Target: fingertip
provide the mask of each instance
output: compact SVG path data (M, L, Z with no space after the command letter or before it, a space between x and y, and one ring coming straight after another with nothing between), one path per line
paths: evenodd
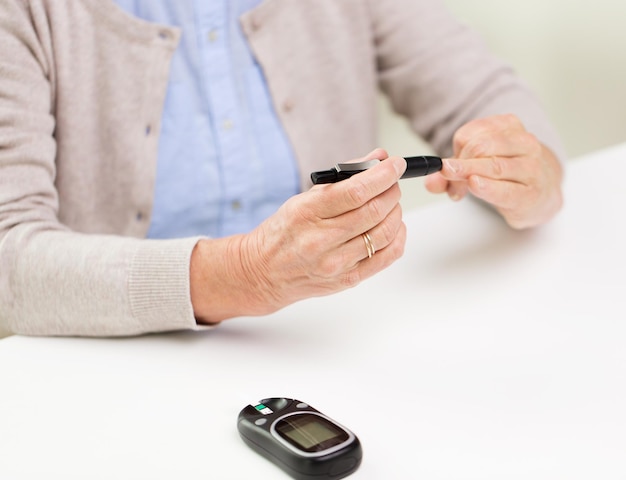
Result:
M440 194L446 192L448 184L448 180L443 177L440 173L436 173L425 177L424 184L425 188L431 193L436 194Z
M365 160L370 160L374 159L383 160L389 157L387 151L382 148L378 147L365 156Z
M447 191L449 198L453 201L457 202L464 198L468 190L468 185L464 182L450 182L448 186Z
M441 160L443 165L441 173L445 176L454 178L458 177L461 171L462 167L461 162L455 159L447 158Z
M484 190L486 186L486 183L484 178L480 176L476 175L471 175L468 180L468 183L469 187L472 191L473 192L477 193Z

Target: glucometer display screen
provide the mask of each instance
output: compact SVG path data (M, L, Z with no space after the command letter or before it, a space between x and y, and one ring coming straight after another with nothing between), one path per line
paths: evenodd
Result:
M297 448L306 452L316 452L325 450L346 441L349 437L348 433L341 429L324 418L317 415L307 414L293 415L278 421L275 428L279 435Z

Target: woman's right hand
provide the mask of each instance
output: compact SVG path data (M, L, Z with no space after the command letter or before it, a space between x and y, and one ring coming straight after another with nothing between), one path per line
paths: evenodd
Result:
M353 286L387 267L403 254L406 237L406 231L399 202L401 193L397 182L404 172L407 163L400 157L389 157L383 149L377 149L358 161L373 159L385 160L374 167L338 183L315 186L308 191L291 198L274 214L249 234L217 239L200 240L192 254L191 269L191 298L198 323L214 323L231 317L268 314L302 299L334 293ZM365 232L369 234L376 253L369 259L364 236Z

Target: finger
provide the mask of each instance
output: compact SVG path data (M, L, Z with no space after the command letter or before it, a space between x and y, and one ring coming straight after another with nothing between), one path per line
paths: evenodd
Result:
M467 181L462 181L451 181L448 183L447 192L450 199L454 201L459 201L466 195L468 191Z
M441 175L440 172L437 172L424 178L424 184L425 188L431 193L436 194L446 193L448 185L448 180Z
M475 175L488 178L495 180L505 180L528 184L537 176L537 169L536 162L533 158L521 157L503 157L494 155L487 158L449 159L443 159L443 166L440 172L443 177L450 181L467 180L470 176Z
M397 182L406 169L406 161L401 157L390 157L371 168L338 183L323 185L318 189L314 190L317 208L316 213L321 218L332 218L360 207L390 188Z
M390 245L395 239L402 224L402 210L400 205L396 205L395 207L384 220L372 228L361 233L344 245L347 253L353 260L353 265L365 258L369 257L367 245L367 241L362 237L366 232L369 236L369 240L373 253L382 250Z
M393 210L399 208L399 203L401 196L401 190L397 182L392 187L387 190L360 207L335 217L323 220L325 228L335 232L346 242L350 239L374 228L382 222L384 222Z
M502 180L496 180L476 175L472 175L468 181L469 191L475 196L493 205L498 208L509 210L515 209L524 204L531 193L531 188L521 183Z
M361 261L352 269L346 272L344 276L343 283L347 286L353 286L383 270L392 264L403 255L406 242L406 226L402 222L393 241L386 247L377 251L370 259L366 257Z
M360 232L340 245L329 249L320 258L319 271L324 273L320 277L329 279L336 278L355 268L359 262L383 250L395 241L397 236L403 225L401 208L398 204L384 221L368 231ZM329 247L330 240L326 238L320 241ZM366 232L368 236L367 241L364 237Z
M374 159L383 160L389 157L387 151L381 148L376 148L365 156L365 157L352 160L348 161L347 163L366 161Z
M528 132L522 129L504 129L478 134L471 138L458 153L458 158L472 158L489 157L493 155L504 157L529 156L530 155L539 156L541 152L541 144L535 136Z
M511 132L516 131L526 131L519 118L514 115L507 114L505 115L497 115L473 120L460 127L455 133L453 139L453 147L455 156L460 157L462 151L468 148L478 150L475 152L469 153L468 157L475 157L490 154L481 152L489 149L489 139L499 132L507 131Z

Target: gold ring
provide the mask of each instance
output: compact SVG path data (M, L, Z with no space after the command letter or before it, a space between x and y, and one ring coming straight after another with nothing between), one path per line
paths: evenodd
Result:
M372 258L376 251L369 233L366 232L361 235L364 241L367 250L368 258Z

